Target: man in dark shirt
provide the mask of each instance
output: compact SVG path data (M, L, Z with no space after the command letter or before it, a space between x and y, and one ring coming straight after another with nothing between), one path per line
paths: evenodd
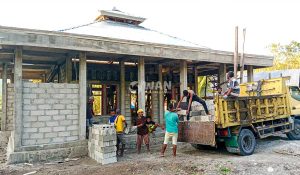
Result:
M150 152L149 139L148 128L146 124L146 119L143 115L144 111L141 109L140 108L137 112L138 116L136 121L137 131L137 152L139 155L141 150L141 146L143 142L143 141L147 148L147 151Z
M92 96L90 96L87 104L86 117L86 135L88 139L89 131L89 127L91 127L93 123L93 119L94 115L93 107L94 97Z

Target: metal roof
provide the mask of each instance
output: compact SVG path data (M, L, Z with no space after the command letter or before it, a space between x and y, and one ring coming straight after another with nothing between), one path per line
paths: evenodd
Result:
M107 21L98 21L90 24L77 27L74 27L70 29L62 30L67 33L78 34L97 36L113 38L118 39L130 40L151 43L163 44L170 45L181 46L201 48L206 48L191 42L186 41L182 39L158 32L141 26L124 23L105 20Z

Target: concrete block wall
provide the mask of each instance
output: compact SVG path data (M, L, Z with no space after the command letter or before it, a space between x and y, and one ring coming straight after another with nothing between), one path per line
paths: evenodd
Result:
M117 162L116 153L116 132L114 126L110 125L92 125L94 126L90 127L89 134L88 149L89 153L89 157L90 157L95 160L99 163L106 164L113 163Z
M152 99L151 97L152 101L152 111L153 119L157 124L159 121L159 117L160 119L159 112L159 101L158 101L159 99L158 92L154 92L153 94L152 92Z
M12 131L14 126L13 125L14 106L14 85L12 84L7 84L7 101L6 114L7 112L6 121L6 131Z
M130 84L126 83L126 87L125 100L125 117L126 121L130 127L131 123L132 125L131 120L132 122L131 118L131 114L130 105L131 107L130 102L131 102L130 95L129 90L128 92L129 85Z
M25 146L62 143L71 141L75 141L79 139L79 85L77 84L38 83L24 82L23 85L23 118L22 141L22 145Z

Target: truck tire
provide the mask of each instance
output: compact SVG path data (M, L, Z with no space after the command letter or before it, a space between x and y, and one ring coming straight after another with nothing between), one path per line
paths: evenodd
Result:
M254 151L256 146L256 140L254 135L252 131L248 129L242 129L239 135L238 140L239 154L243 156L245 156L253 154Z
M300 120L298 119L294 119L294 130L293 130L286 134L289 140L300 140Z

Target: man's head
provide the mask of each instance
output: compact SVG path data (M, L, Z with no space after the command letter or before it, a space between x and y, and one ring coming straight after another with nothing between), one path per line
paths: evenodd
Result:
M183 94L184 96L188 96L188 90L183 90Z
M115 110L113 109L110 110L110 115L112 116L116 114Z
M92 96L90 96L88 101L89 103L93 103L94 101L94 97Z
M120 109L116 109L116 114L119 115L121 114L121 110Z
M144 113L143 109L139 109L137 112L137 113L139 117L143 116Z
M175 111L175 107L174 103L169 103L168 107L169 111Z
M229 71L227 74L227 79L232 79L230 78L234 77L234 72L233 71Z
M151 117L149 116L146 117L147 122L150 122L151 121Z

